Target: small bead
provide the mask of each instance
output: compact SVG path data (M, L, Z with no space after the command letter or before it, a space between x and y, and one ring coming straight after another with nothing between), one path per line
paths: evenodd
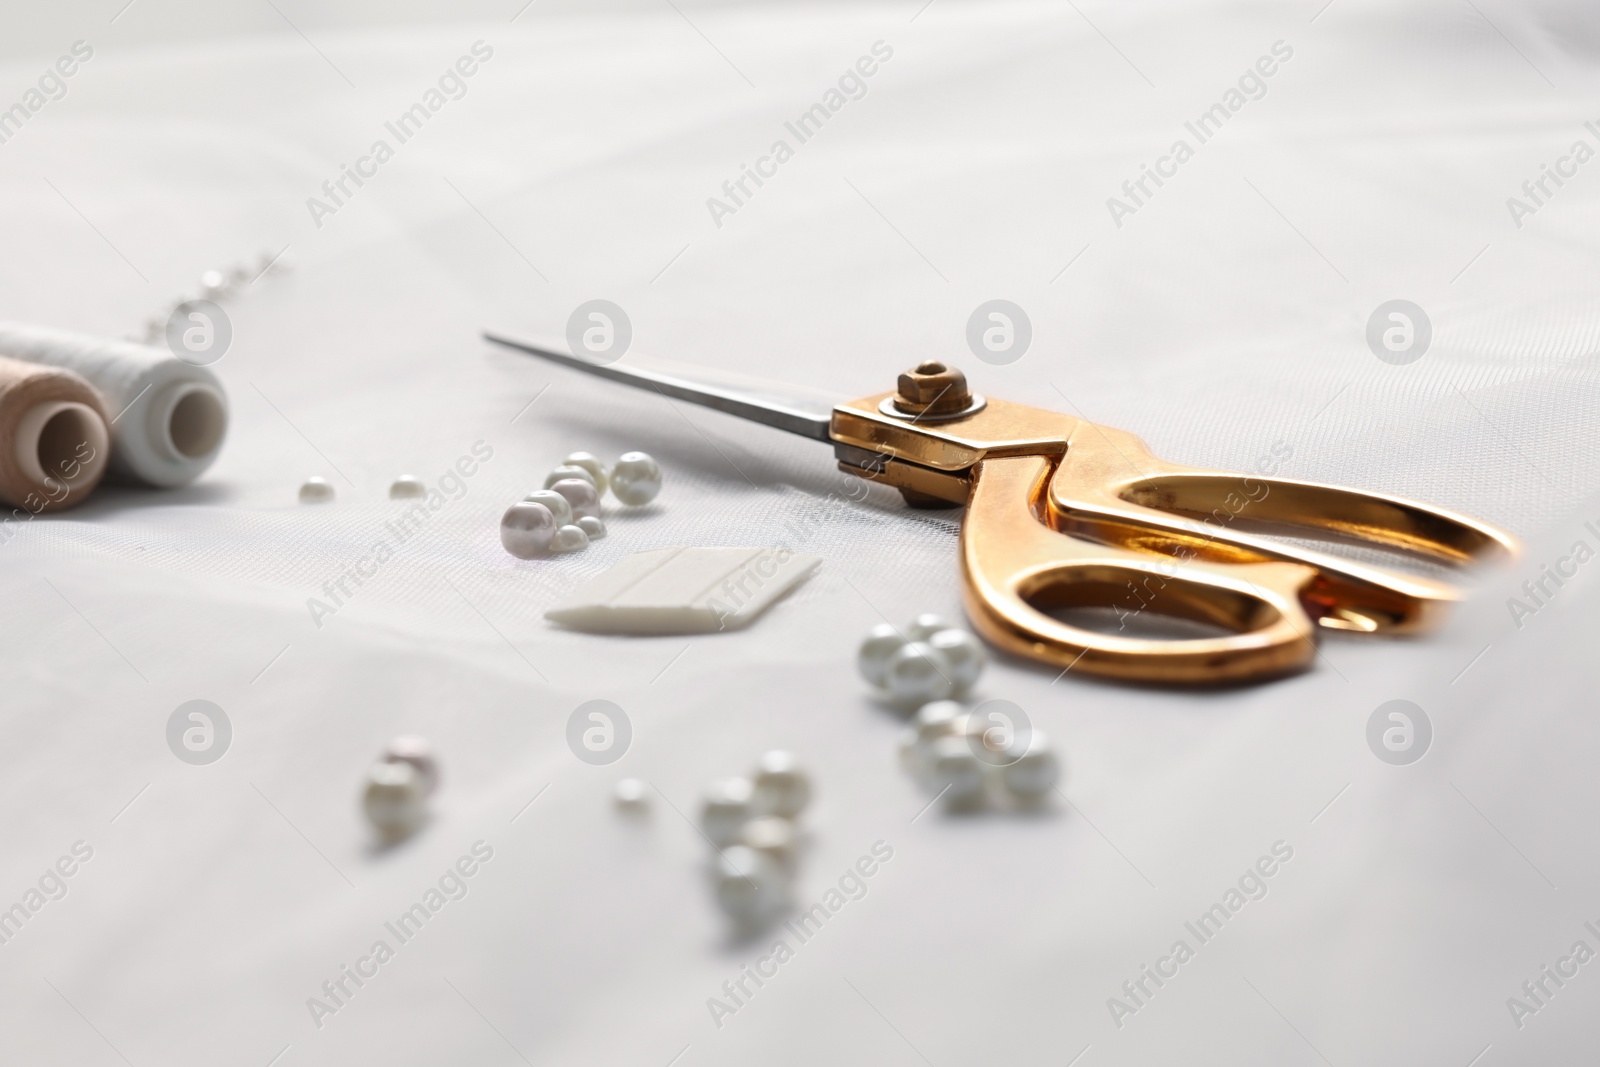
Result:
M929 744L941 737L961 734L966 715L960 704L953 700L940 700L924 704L918 711L913 721L919 741Z
M857 658L858 671L867 682L875 687L882 688L886 685L885 670L889 657L909 642L892 624L881 623L871 628L859 648Z
M642 780L635 778L629 778L619 781L615 786L613 795L614 801L619 810L631 815L643 815L649 812L649 799L648 788Z
M587 533L580 527L575 525L566 525L557 528L549 547L552 552L562 553L579 551L589 546L589 539Z
M566 498L560 494L547 489L532 491L523 498L523 502L538 503L546 507L555 519L558 526L570 525L573 521L572 509Z
M922 642L912 642L899 649L890 656L885 666L885 687L893 701L908 706L919 706L927 702L946 699L951 695L953 669L944 656L930 645Z
M944 655L952 669L951 681L953 693L957 695L965 693L975 685L986 664L986 655L982 645L974 635L962 629L950 628L934 632L926 642Z
M557 535L557 520L543 503L518 502L508 509L501 518L500 537L503 546L511 554L522 559L534 558L552 547L552 543Z
M753 788L753 809L758 816L774 815L792 819L803 811L810 799L811 785L809 777L792 754L781 750L773 750L762 756L752 780Z
M551 484L548 490L558 493L566 499L575 518L587 516L599 517L601 509L599 495L592 484L584 478L564 478Z
M551 471L547 476L544 484L547 489L552 488L557 481L573 478L582 479L598 489L593 473L582 467L573 465L562 465Z
M400 476L393 481L389 489L389 499L408 499L425 497L426 490L422 482L414 476L408 474Z
M607 530L603 521L595 516L583 516L577 520L576 525L586 533L591 541L602 539L606 536Z
M958 737L942 737L934 743L929 764L931 783L934 789L943 791L947 801L956 804L972 801L982 795L984 788L984 765L971 750L965 739Z
M603 494L607 489L609 481L609 468L594 454L584 451L578 451L568 455L563 462L564 465L581 467L589 472L598 492Z
M745 823L752 818L753 785L746 778L732 778L711 784L703 798L700 815L702 829L714 845L722 847L736 840Z
M423 738L412 735L405 735L392 740L385 749L382 758L383 762L405 762L416 769L420 777L425 794L431 794L436 790L439 779L439 770L437 760L431 745Z
M930 613L925 613L917 616L905 630L908 641L928 641L935 633L953 628L952 624L939 615Z
M737 922L744 924L756 923L776 913L787 901L789 894L789 882L779 864L769 856L747 846L733 845L720 852L714 870L714 889L717 902L722 911Z
M1032 731L1029 750L1014 762L1002 768L1000 774L1002 782L1007 790L1023 798L1035 798L1050 792L1059 780L1060 768L1058 759L1041 731Z
M620 502L629 506L640 506L650 503L659 492L662 484L662 473L656 461L646 453L634 451L623 454L611 472L610 481L611 490Z
M313 476L305 481L299 489L299 502L304 503L318 503L332 501L335 495L333 486L323 478L319 476Z
M796 863L798 848L798 834L794 823L787 818L775 817L753 819L742 828L738 843L770 857L787 872L792 872Z
M408 762L386 762L377 764L368 771L362 801L365 814L371 824L386 838L396 838L408 835L420 825L426 815L426 792L419 771Z
M200 295L207 300L217 300L228 295L232 287L228 279L221 271L209 270L202 274L199 281Z

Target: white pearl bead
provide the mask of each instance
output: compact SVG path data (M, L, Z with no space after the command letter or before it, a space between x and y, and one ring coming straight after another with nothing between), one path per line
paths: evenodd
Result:
M935 633L953 628L951 624L938 614L926 613L917 616L905 630L908 641L926 641Z
M941 737L955 735L961 733L966 714L961 705L955 700L939 700L924 704L913 719L919 741L929 744Z
M557 481L574 478L586 481L592 486L598 487L593 474L585 468L573 465L562 465L551 471L546 477L544 485L547 489L552 488Z
M952 667L942 654L930 645L922 642L913 642L903 646L890 656L885 666L885 687L891 697L898 703L909 706L949 698L951 691Z
M378 764L369 769L362 800L364 812L370 823L385 837L398 838L413 832L423 821L426 811L426 794L421 774L408 762L387 762Z
M437 759L430 744L423 738L411 735L394 738L385 749L382 758L383 762L405 762L418 771L425 794L431 795L436 789L439 781L439 769Z
M1033 731L1030 740L1030 748L1018 760L1002 768L1000 773L1002 782L1009 791L1023 798L1035 798L1050 792L1059 780L1060 768L1057 756L1049 746L1044 734L1039 731Z
M523 502L538 503L546 507L555 519L558 526L571 525L573 518L571 506L565 497L551 490L546 489L531 492L523 498Z
M332 501L335 495L333 486L323 478L319 476L314 476L307 479L299 489L299 502L304 503L318 503Z
M564 478L551 483L549 489L563 496L568 501L574 518L581 518L587 516L599 517L601 508L599 496L592 484L584 478Z
M736 840L745 823L752 818L753 785L746 778L732 778L713 783L705 793L700 811L701 826L709 840L718 847L727 845Z
M602 539L606 536L607 530L603 521L595 516L583 516L577 520L576 525L586 533L591 541Z
M934 789L943 790L946 801L957 804L973 801L983 794L985 781L984 765L971 750L964 738L951 736L941 738L934 742L929 763L931 783Z
M982 645L975 636L965 630L950 628L936 632L927 639L929 644L943 654L952 666L951 680L954 693L958 695L965 693L975 685L986 664L986 655Z
M740 924L757 923L777 912L788 901L789 883L780 865L770 857L748 846L734 845L720 852L714 870L714 889L717 902L722 911Z
M589 543L589 538L582 528L574 525L565 525L557 529L550 543L550 551L561 553L578 551L587 547Z
M414 476L408 474L400 476L393 481L389 489L389 499L405 499L420 498L425 496L426 490L422 482Z
M659 492L662 484L662 473L656 461L646 453L634 451L623 454L613 469L610 478L611 490L621 503L631 506L640 506L650 503Z
M214 270L206 270L199 279L200 295L205 299L214 301L227 296L230 292L232 287L228 279L222 272Z
M774 750L762 755L753 778L753 807L756 814L793 818L802 812L811 798L811 784L809 777L792 754L786 751Z
M909 642L892 624L881 623L871 628L859 647L857 658L858 671L869 684L882 689L886 684L885 670L889 657Z
M786 872L792 872L796 863L798 848L798 834L794 823L787 818L775 817L753 819L742 828L739 839L739 843L771 858Z
M511 554L522 559L531 559L550 549L557 534L557 519L544 504L524 501L513 505L503 514L500 529L500 538L503 546Z
M649 797L647 785L639 779L628 778L619 781L615 787L613 796L617 807L628 814L639 815L647 813L649 809Z
M570 453L563 461L564 465L581 467L589 472L598 492L604 493L608 487L609 477L609 468L594 454L584 451Z

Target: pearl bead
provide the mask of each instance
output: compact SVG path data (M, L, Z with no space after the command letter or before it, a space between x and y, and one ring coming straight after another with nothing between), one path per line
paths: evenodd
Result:
M1031 799L1044 795L1053 789L1059 779L1060 771L1059 761L1041 731L1033 731L1030 740L1030 748L1018 760L1002 768L1000 774L1003 785L1011 792L1021 797Z
M573 465L564 465L556 468L549 473L545 480L545 488L552 488L555 482L571 478L582 479L598 489L596 481L592 473L585 468Z
M558 480L550 485L549 489L563 496L568 501L574 518L589 516L599 517L601 509L599 495L592 484L584 478L568 478Z
M771 858L786 872L793 872L798 850L798 834L793 822L786 818L766 817L752 820L743 827L739 839L739 843Z
M885 666L885 688L897 703L910 706L948 698L951 693L951 681L953 669L942 653L924 642L912 642L901 647L889 657Z
M579 551L587 547L589 543L589 537L582 528L574 525L565 525L557 529L550 543L550 551L561 553Z
M226 276L222 272L214 270L206 270L199 279L200 295L207 300L217 300L228 295L232 287Z
M631 506L640 506L650 503L660 491L662 480L662 473L656 461L646 453L634 451L626 453L620 457L610 476L611 490L621 503Z
M707 790L702 802L700 817L702 829L714 845L722 847L736 840L745 823L752 818L753 785L746 778L731 778L712 784Z
M627 814L640 815L647 813L649 809L649 797L647 785L639 779L628 778L619 781L615 787L613 795L616 806Z
M753 779L753 810L760 815L775 815L792 819L803 811L810 799L811 785L809 778L792 753L775 749L762 756Z
M953 628L952 624L939 615L930 613L925 613L917 616L905 630L908 641L926 641L935 633Z
M954 694L966 693L976 683L986 664L986 655L982 645L974 636L965 630L950 628L935 632L926 642L943 654L952 667L951 680Z
M583 516L577 520L576 525L585 532L591 541L605 538L607 531L604 521L595 516Z
M382 760L387 763L402 762L409 764L418 772L424 792L430 795L436 790L439 779L439 770L437 760L431 745L423 738L411 735L394 738L384 750Z
M332 501L335 495L333 486L323 478L319 476L313 476L305 481L299 489L299 502L304 503L318 503Z
M550 548L557 535L557 520L542 503L520 502L511 506L503 515L500 527L500 542L510 554L522 559L534 558Z
M573 521L573 516L571 506L565 497L551 490L538 490L528 494L524 498L524 502L541 504L547 508L555 519L558 526L570 525Z
M892 624L881 623L871 628L859 647L857 658L858 671L869 684L879 688L886 687L885 671L889 657L909 642Z
M405 499L420 498L425 496L426 490L422 482L412 475L402 475L394 480L389 489L389 499Z
M923 704L912 721L919 741L925 744L930 744L941 737L961 734L966 718L966 714L959 703L953 700L940 700Z
M598 492L604 493L608 487L609 477L609 469L598 457L591 453L583 451L570 453L563 461L564 465L580 467L588 471Z
M386 762L377 764L368 771L362 802L365 814L371 824L386 838L404 837L414 831L424 819L426 810L426 794L421 774L408 762Z
M974 800L983 794L985 781L984 765L973 753L963 737L941 737L933 743L929 765L930 776L934 789L943 791L947 801L958 804Z
M718 856L714 871L714 886L717 903L723 912L741 924L756 923L778 911L788 901L789 885L780 865L770 857L750 847L735 845L726 849Z

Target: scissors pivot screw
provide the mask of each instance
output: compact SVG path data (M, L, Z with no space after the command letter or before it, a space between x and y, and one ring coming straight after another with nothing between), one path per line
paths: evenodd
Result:
M894 399L894 405L901 413L913 415L947 415L964 411L971 403L972 397L963 372L939 361L925 361L898 376L898 394Z

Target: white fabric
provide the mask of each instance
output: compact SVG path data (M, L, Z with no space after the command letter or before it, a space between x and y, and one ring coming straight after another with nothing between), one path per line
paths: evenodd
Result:
M1590 132L1598 32L1588 5L1244 2L645 5L611 11L478 4L467 23L405 4L369 28L359 7L281 2L236 16L206 4L118 3L1 14L5 108L80 38L95 54L0 150L0 317L113 336L136 329L201 274L289 246L297 269L230 302L234 347L217 365L234 420L223 456L198 484L162 493L107 486L82 509L12 525L0 551L6 684L0 908L19 900L79 840L94 853L0 950L0 1062L85 1064L954 1063L1567 1063L1593 1047L1600 965L1591 961L1518 1029L1506 1001L1600 922L1593 848L1595 563L1515 628L1502 590L1483 596L1443 635L1413 642L1327 638L1314 671L1270 686L1197 695L1101 685L1005 659L991 664L976 696L1015 700L1060 746L1066 801L1041 818L945 818L895 766L898 721L853 674L854 643L876 621L959 611L954 512L912 513L879 489L854 503L825 446L541 365L477 340L486 325L561 334L573 307L603 297L628 310L635 350L859 396L930 355L960 361L978 389L1138 431L1164 458L1235 469L1288 447L1281 473L1400 493L1480 516L1533 539L1509 583L1538 578L1600 519L1594 298L1600 164L1587 163L1517 228L1505 202ZM704 882L705 843L685 821L700 788L781 745L799 753L818 782L797 894L809 904L882 840L894 857L720 1029L706 1007L769 943L730 944ZM820 572L746 631L689 638L599 637L555 630L542 612L626 554L676 544L779 546L823 557ZM577 556L521 563L498 547L498 514L578 449L652 452L667 475L654 509L607 514L610 536ZM364 765L401 732L431 738L444 768L431 825L400 849L372 851L355 801ZM1106 1005L1279 840L1294 850L1268 886L1119 1029ZM480 840L493 850L453 900L318 1029L306 1006ZM494 56L319 229L305 205L482 39ZM1118 229L1106 205L1281 39L1294 57ZM893 58L719 228L705 205L882 39ZM567 715L590 699L613 700L631 716L632 749L609 768L581 763L566 746ZM971 309L999 297L1027 309L1033 348L1009 367L978 363L964 342ZM1437 734L1421 763L1390 767L1366 747L1367 718L1391 698L1424 706ZM1372 309L1400 297L1427 309L1433 347L1409 367L1379 362L1363 341ZM192 698L224 707L234 734L222 761L191 767L167 750L167 718ZM401 542L385 487L408 471L449 498ZM623 775L660 787L643 826L617 817L608 798ZM316 626L306 603L359 564L371 575ZM298 507L295 488L314 472L337 484L333 505Z

